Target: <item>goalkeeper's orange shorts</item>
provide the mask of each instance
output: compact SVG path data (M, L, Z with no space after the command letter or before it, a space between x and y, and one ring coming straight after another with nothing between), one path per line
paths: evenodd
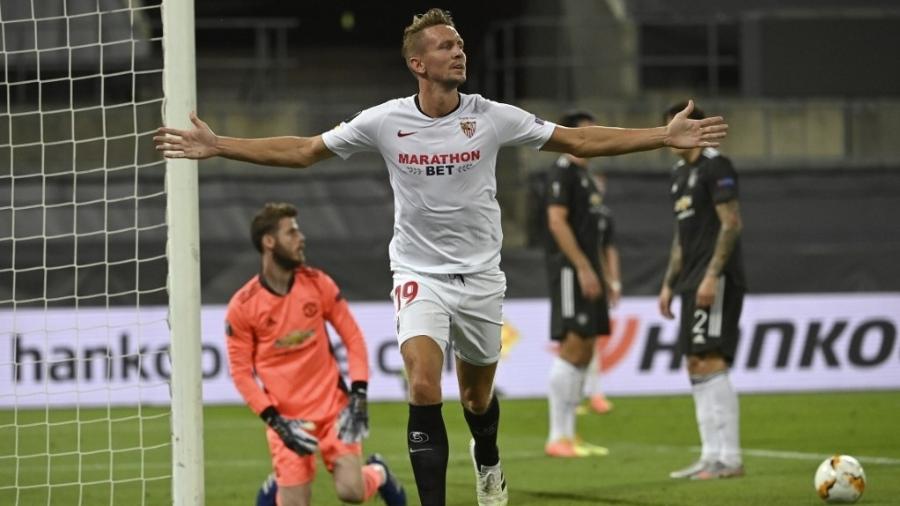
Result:
M285 446L281 439L272 429L267 428L267 437L277 484L281 487L299 486L310 483L314 480L316 472L316 455L301 456ZM345 455L361 456L362 452L362 443L345 443L339 439L338 432L337 419L333 419L326 427L317 426L312 432L319 441L319 453L327 470L333 472L335 460Z

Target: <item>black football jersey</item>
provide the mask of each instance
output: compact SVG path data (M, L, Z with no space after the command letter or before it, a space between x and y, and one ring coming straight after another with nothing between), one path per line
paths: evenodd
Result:
M690 163L681 160L674 166L670 193L682 251L682 268L673 286L673 291L680 292L696 289L702 280L713 254L721 225L715 208L717 204L724 203L738 198L738 177L730 161L713 148L705 148L696 162ZM746 287L740 239L738 239L734 249L721 272L736 286Z
M614 224L611 211L603 203L603 196L587 169L577 166L564 157L560 157L556 163L548 170L546 205L562 205L568 208L568 221L580 248L591 262L599 276L603 277L599 267L599 249L614 244ZM548 231L546 239L547 262L553 266L569 265L568 260L560 249L553 236Z

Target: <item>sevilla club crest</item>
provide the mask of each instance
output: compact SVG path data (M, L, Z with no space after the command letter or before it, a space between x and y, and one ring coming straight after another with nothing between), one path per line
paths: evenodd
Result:
M472 138L476 131L476 122L474 119L468 120L470 119L464 119L460 121L460 126L463 132L468 138Z

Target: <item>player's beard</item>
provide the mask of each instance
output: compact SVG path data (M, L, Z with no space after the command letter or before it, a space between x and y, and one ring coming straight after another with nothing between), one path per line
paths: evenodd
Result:
M273 258L277 265L286 270L293 270L304 264L305 258L303 252L301 251L296 255L291 255L289 251L278 243L273 250Z
M447 87L455 89L461 87L466 82L467 78L465 73L461 76L457 75L449 76L444 80L442 84Z
M464 85L466 81L465 77L461 79L455 78L457 79L452 79L448 80L446 84L448 88L457 89Z
M466 82L467 78L466 70L465 69L460 73L451 67L444 76L439 77L434 81L448 89L455 89L460 87Z

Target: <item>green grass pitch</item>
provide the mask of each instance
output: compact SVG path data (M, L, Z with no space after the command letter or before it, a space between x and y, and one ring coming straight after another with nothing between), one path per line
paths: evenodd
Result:
M890 392L742 395L741 429L747 477L713 482L672 481L667 472L694 461L698 454L692 399L688 396L614 398L615 410L607 415L579 416L579 431L586 440L609 447L611 456L568 460L546 458L542 451L547 429L545 400L506 400L501 403L501 455L510 489L510 505L620 505L633 506L756 505L824 505L814 493L812 482L816 467L829 453L840 452L860 458L869 481L860 505L900 505L900 392ZM110 409L0 411L0 505L171 505L169 415L158 409L116 408ZM257 488L270 469L262 422L242 406L205 408L206 505L252 505ZM406 405L401 403L371 403L371 435L364 451L383 453L407 488L412 504L418 504L405 444ZM448 505L474 505L474 476L467 452L468 435L458 402L448 401L443 408L451 443L448 479ZM313 491L315 505L337 504L329 476L321 467Z

